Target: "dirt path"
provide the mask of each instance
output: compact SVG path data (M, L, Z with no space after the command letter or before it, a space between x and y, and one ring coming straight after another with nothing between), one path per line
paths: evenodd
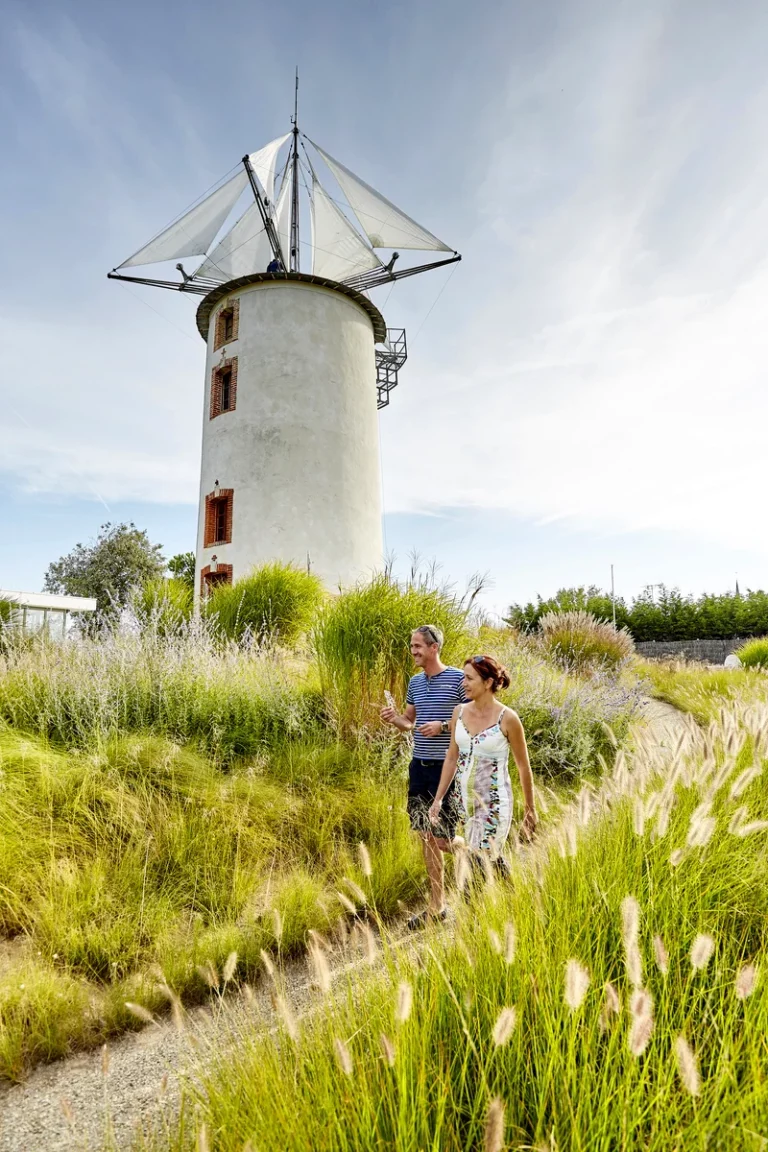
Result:
M215 1037L218 1042L230 1035L234 1043L245 1030L268 1030L276 1025L270 982L264 978L249 998L241 993L228 997L215 1007L198 1008L189 1014L183 1031L167 1020L121 1038L108 1047L108 1062L100 1050L84 1053L35 1070L24 1084L0 1089L0 1152L96 1152L108 1143L120 1150L127 1150L142 1123L176 1113L185 1079L193 1072L199 1049ZM670 752L691 721L670 705L649 700L636 734L646 748ZM286 965L284 975L287 995L297 1015L309 1012L318 999L306 961L298 960ZM366 966L358 944L336 942L329 957L333 979ZM400 923L387 930L387 947L414 947L416 942Z

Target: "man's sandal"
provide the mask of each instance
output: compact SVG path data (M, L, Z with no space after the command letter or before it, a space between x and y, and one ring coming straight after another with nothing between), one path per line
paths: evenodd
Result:
M426 927L428 923L446 921L448 917L448 909L444 907L439 913L433 913L428 910L422 912L414 915L409 918L406 925L409 930L414 931Z

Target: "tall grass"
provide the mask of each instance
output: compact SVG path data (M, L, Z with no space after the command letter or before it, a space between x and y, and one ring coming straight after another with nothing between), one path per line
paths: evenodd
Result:
M579 610L567 612L550 612L543 616L539 622L538 638L543 650L566 669L578 673L589 672L595 670L616 670L627 662L634 652L634 643L630 634L624 629L614 628L612 624L599 620L588 612Z
M237 977L252 979L261 967L260 949L276 949L274 910L280 913L282 927L279 943L284 956L303 946L309 928L326 931L343 911L336 894L346 878L361 882L357 845L364 840L377 871L367 893L382 915L392 916L401 901L412 901L422 881L422 865L404 813L400 764L367 749L289 744L224 774L198 753L151 734L110 739L100 752L63 754L30 737L0 733L0 936L18 939L18 962L0 975L0 1076L15 1078L38 1059L100 1040L133 1025L124 1001L137 1001L153 1011L163 1004L156 971L183 1000L191 1003L210 994L200 966L221 967L232 950L240 956Z
M70 747L96 746L119 734L151 729L179 742L193 740L222 763L322 730L325 708L317 680L310 673L296 675L296 658L284 652L241 652L236 645L219 643L206 622L192 622L170 636L162 628L142 627L134 618L124 616L121 628L104 630L97 638L84 636L63 645L44 641L11 649L0 659L0 719L16 729L38 735Z
M215 588L205 606L206 613L225 637L233 641L278 644L289 646L295 644L311 627L324 597L323 585L318 576L289 565L276 562L260 566L233 585L221 585Z
M437 625L444 634L443 660L447 663L462 659L468 635L468 608L465 600L426 581L400 584L385 572L371 581L341 593L326 605L313 632L313 643L324 693L332 705L335 718L345 730L371 723L384 703L384 690L393 694L401 707L405 707L405 693L408 679L414 671L410 654L410 637L413 630L423 624Z
M758 703L768 700L768 680L755 669L708 669L696 664L687 664L676 661L639 661L637 667L654 696L693 716L698 722L705 725L718 717L724 706L731 706L738 701Z
M375 866L365 890L384 919L417 898L426 878L404 811L407 744L376 718L384 684L402 694L411 670L408 643L411 626L428 621L446 628L446 658L460 662L471 650L495 651L511 669L512 683L504 697L526 724L534 772L539 779L586 774L613 758L613 741L623 740L638 700L635 689L598 676L586 683L552 667L539 654L512 642L508 632L470 634L465 604L433 589L383 586L396 623L379 621L379 648L369 648L365 622L377 618L357 589L315 638L325 648L324 693L317 667L295 651L222 641L209 619L166 628L152 611L144 623L128 611L115 628L59 644L38 636L0 656L0 937L12 941L13 962L0 976L0 1075L17 1078L32 1064L139 1025L124 1002L140 1003L152 1011L168 1005L158 987L157 971L189 1003L211 994L204 972L238 952L237 979L254 977L262 949L276 948L274 910L280 911L282 953L302 948L308 929L326 930L343 908L337 894L346 878L362 884L357 847L366 842ZM346 678L330 641L336 636L357 672Z
M561 828L514 863L512 883L496 884L459 917L454 935L432 930L420 949L417 963L394 951L381 978L364 987L355 982L301 1023L298 1038L245 1035L242 1047L207 1052L178 1128L149 1142L155 1149L190 1149L201 1124L223 1152L250 1146L300 1152L310 1149L430 1148L459 1152L482 1147L661 1152L674 1148L762 1148L768 1110L765 1039L768 1028L768 984L765 978L768 913L768 773L768 713L731 715L704 733L689 727L673 753L647 748L620 762L598 793L573 805Z
M744 668L756 668L768 671L768 637L761 637L749 641L738 649L736 653Z
M165 579L150 580L131 594L130 602L138 622L144 628L153 630L162 635L171 635L179 633L192 616L193 608L193 590L187 582L177 578Z

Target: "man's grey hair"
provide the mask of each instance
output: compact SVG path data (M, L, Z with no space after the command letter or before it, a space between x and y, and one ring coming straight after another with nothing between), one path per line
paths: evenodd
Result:
M437 626L431 625L422 625L413 630L412 635L421 634L430 645L436 644L439 649L442 648L444 637L442 631Z

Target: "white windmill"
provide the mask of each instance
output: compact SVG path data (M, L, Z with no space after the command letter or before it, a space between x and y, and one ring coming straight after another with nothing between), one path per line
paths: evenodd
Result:
M330 585L346 584L380 566L382 558L380 474L377 409L385 406L406 357L405 331L390 329L366 293L374 287L460 260L460 256L299 131L295 108L291 132L243 158L241 167L108 275L112 278L201 295L196 327L207 344L196 584L198 596L214 584L239 578L253 566L274 559L310 566ZM176 263L182 280L125 274L127 269L205 256L192 274ZM300 194L309 196L311 270L300 270ZM401 250L442 251L451 255L428 264L394 268ZM319 158L332 174L348 202L344 211L319 180ZM238 201L247 193L250 203L231 225ZM278 160L285 146L287 153L275 197ZM389 252L386 264L375 250Z

